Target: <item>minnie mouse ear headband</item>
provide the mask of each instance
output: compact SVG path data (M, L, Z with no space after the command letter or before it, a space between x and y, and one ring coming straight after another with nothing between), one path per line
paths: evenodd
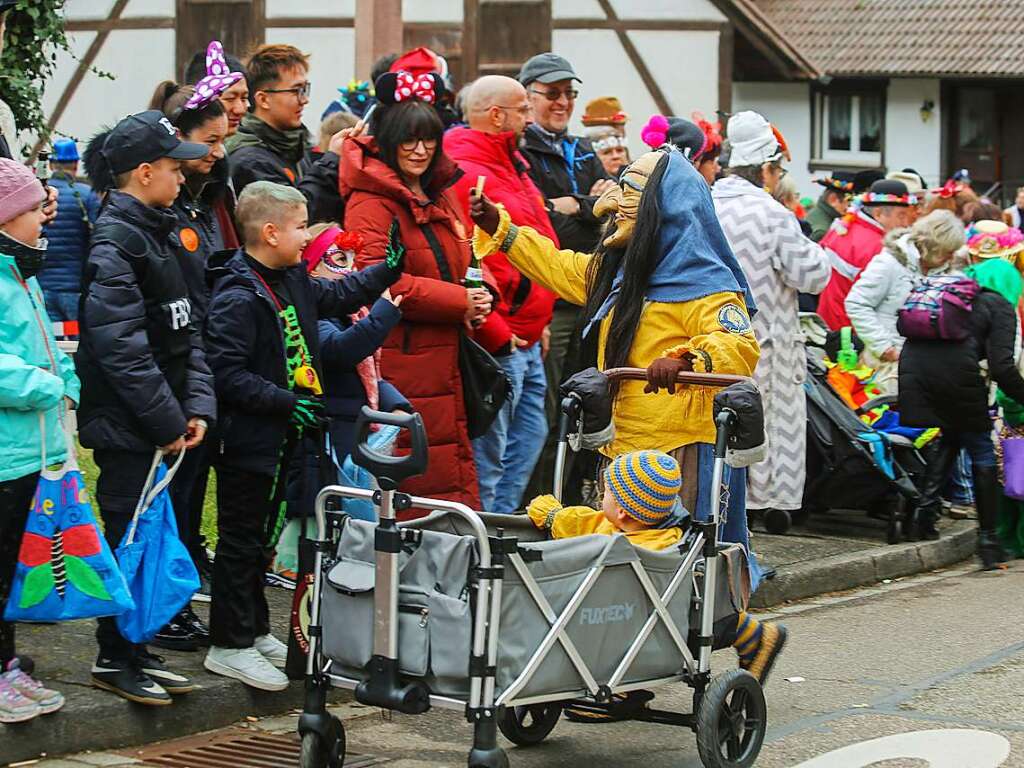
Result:
M384 73L378 78L374 86L377 99L385 105L392 105L411 100L418 100L437 105L445 94L445 87L441 76L434 72L414 75L406 71Z
M186 103L183 109L188 110L199 109L208 105L219 98L228 89L244 77L243 72L231 72L224 56L224 49L219 41L210 41L206 54L206 75L196 84L194 93Z
M1017 254L1024 250L1024 235L1019 228L1010 227L1003 222L991 220L982 220L971 225L967 232L967 248L972 257L983 259L1000 258L1014 263Z

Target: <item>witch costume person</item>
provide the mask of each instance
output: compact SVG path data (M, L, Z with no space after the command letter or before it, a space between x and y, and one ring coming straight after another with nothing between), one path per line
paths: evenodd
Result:
M584 307L584 341L596 334L598 366L601 370L624 366L648 369L648 382L622 382L615 394L613 417L616 437L601 450L606 463L620 454L646 449L668 452L683 468L681 504L702 520L710 513L714 429L712 406L716 389L699 387L676 388L673 382L679 370L752 376L760 351L750 321L756 310L743 274L718 223L707 184L681 153L667 148L642 155L624 171L618 184L595 203L594 214L609 218L605 238L593 254L562 250L531 228L515 226L504 209L481 197L472 207L477 226L473 245L480 258L501 250L521 273L572 303ZM749 546L745 506L745 469L732 469L729 481L729 499L721 539ZM753 557L749 557L751 584L755 589L761 574Z

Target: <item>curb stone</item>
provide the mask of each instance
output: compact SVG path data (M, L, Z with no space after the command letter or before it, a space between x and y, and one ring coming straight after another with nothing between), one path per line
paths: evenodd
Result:
M976 542L976 526L973 521L958 521L937 540L893 545L837 555L788 566L772 580L764 583L751 598L751 608L761 610L782 604L831 592L837 592L875 584L884 580L917 574L950 566L974 555Z

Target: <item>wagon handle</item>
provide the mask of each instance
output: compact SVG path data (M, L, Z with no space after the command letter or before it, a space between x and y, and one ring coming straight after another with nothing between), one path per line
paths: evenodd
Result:
M742 382L753 381L750 377L728 374L701 373L684 371L677 374L676 382L683 385L696 386L725 387ZM643 381L647 380L646 370L641 368L620 367L603 371L604 375L613 383L628 380Z

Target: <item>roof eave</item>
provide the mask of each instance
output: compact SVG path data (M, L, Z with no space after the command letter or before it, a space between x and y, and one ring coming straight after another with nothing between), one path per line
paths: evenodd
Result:
M710 0L747 39L777 67L781 73L791 79L817 80L825 74L797 50L774 24L761 12L751 0Z

